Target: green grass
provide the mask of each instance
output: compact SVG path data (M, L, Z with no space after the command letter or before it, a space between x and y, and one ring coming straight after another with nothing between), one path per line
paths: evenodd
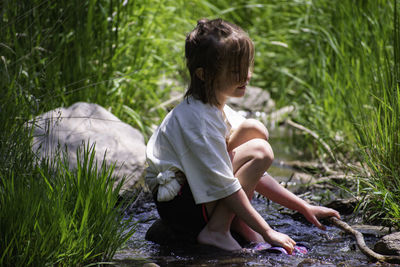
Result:
M94 164L91 160L93 150L87 147L78 171L67 171L68 162L58 161L35 165L35 157L30 150L31 134L26 128L25 123L41 113L60 106L68 106L78 101L93 102L104 106L124 121L141 130L146 140L168 111L159 106L168 99L171 91L184 92L188 77L185 67L183 51L185 36L201 17L213 18L220 17L238 24L248 31L256 46L255 70L251 84L269 91L279 106L296 105L295 120L315 132L334 150L336 162L355 164L360 161L364 169L355 174L360 177L360 190L355 193L365 198L365 216L399 228L399 161L400 157L399 122L399 41L398 18L393 11L398 10L397 0L335 1L314 0L282 1L278 0L196 1L173 0L121 1L38 1L4 1L0 29L0 184L1 250L0 263L7 265L47 264L78 265L107 260L131 233L117 232L125 227L116 202L117 192L111 189L112 170ZM315 158L329 160L323 147L309 136L300 135L296 142L298 149ZM170 85L161 81L170 79L177 85Z
M398 10L398 4L395 1L393 21L393 38L391 41L392 49L388 50L375 50L373 54L375 58L375 62L382 62L377 66L371 67L374 79L370 81L371 85L368 95L373 100L371 105L366 108L366 103L357 102L356 109L346 100L344 101L347 105L346 110L352 120L357 139L357 142L365 169L365 174L361 180L362 184L362 191L364 198L360 208L364 209L364 215L370 220L383 221L385 225L394 226L400 229L400 87L399 83L400 75L400 24Z
M69 168L67 160L44 161L39 165L23 166L25 169L12 169L0 172L0 204L1 208L0 219L1 250L0 257L0 265L5 266L37 266L50 265L73 266L82 265L94 262L101 262L110 260L123 243L134 233L135 229L129 220L124 220L124 207L127 203L119 200L119 193L122 183L114 185L113 172L113 167L100 166L94 161L95 147L85 147L83 151L78 151L78 168L72 172Z
M313 1L312 16L308 17L309 28L314 30L306 42L312 50L308 52L307 76L304 76L305 85L300 84L300 89L297 94L300 98L296 100L300 114L299 121L319 133L334 151L338 162L351 165L361 162L363 170L356 169L356 175L361 177L361 189L356 194L363 197L362 206L365 219L400 228L400 203L399 194L400 186L399 91L398 83L399 71L399 24L397 13L399 8L396 1L367 1L355 3L351 1L343 1L335 5L321 1ZM325 151L320 146L318 154L323 155Z
M58 106L67 106L76 101L99 101L106 98L112 80L112 59L118 42L113 27L118 27L118 19L109 21L108 16L113 15L118 17L119 6L112 6L113 2L103 1L20 1L4 3L0 31L1 36L0 89L0 260L0 266L42 266L46 265L77 266L111 260L114 254L136 230L123 216L124 202L118 202L120 185L114 185L112 176L113 167L99 166L93 161L94 149L88 147L81 152L82 161L77 163L79 167L76 171L68 170L68 161L52 160L38 164L35 156L31 151L31 133L25 123L42 112Z

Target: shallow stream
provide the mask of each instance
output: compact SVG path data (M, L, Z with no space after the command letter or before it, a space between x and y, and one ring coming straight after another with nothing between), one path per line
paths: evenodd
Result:
M194 244L188 245L161 246L145 239L145 233L158 217L156 209L150 198L142 195L143 201L138 201L138 205L129 213L136 223L137 231L127 243L127 247L117 253L115 257L116 265L123 267L142 266L146 263L155 263L161 266L377 266L360 252L356 245L355 240L352 236L345 235L342 231L333 226L328 225L326 231L319 230L306 221L301 215L295 214L280 206L270 202L262 197L253 198L253 205L274 229L289 235L297 242L307 245L310 249L308 254L301 256L292 256L269 253L236 253L226 252L209 247ZM288 135L277 129L271 133L270 141L275 153L275 161L295 159L283 137ZM294 170L283 168L278 164L270 168L269 173L282 182L287 182ZM372 247L379 237L364 235L367 245ZM300 181L292 180L288 189L297 192L300 186ZM322 199L317 195L326 195L325 189L321 189L312 192L313 196L317 199ZM358 218L342 216L342 219L350 224L356 223ZM379 266L393 266L388 264L384 265L379 264Z

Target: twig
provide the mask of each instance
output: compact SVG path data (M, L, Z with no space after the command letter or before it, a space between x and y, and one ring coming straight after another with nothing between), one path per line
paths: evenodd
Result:
M157 106L150 109L149 112L152 112L159 108L164 108L169 105L173 103L182 99L184 95L180 93L180 94L171 98Z
M400 256L388 255L384 255L377 253L368 247L365 243L362 233L354 229L346 223L334 217L330 217L329 220L330 222L347 233L354 235L356 239L357 244L361 252L367 256L379 261L383 261L393 263L400 263Z
M334 175L341 174L340 172L334 171L332 169L333 165L329 164L329 165L322 163L314 162L310 162L294 160L295 161L279 161L278 163L279 165L289 167L297 170L306 171L306 172L316 174L316 173L321 174L321 173L325 175Z
M295 110L294 106L285 106L278 110L274 112L273 112L266 116L266 119L268 119L268 122L272 124L279 123L285 119L290 114Z
M349 181L353 179L357 178L357 176L340 173L336 173L338 174L328 175L330 176L325 176L317 178L317 182L329 182L336 179L339 180L349 180Z
M142 190L144 189L140 190L139 194L137 195L135 200L134 201L130 206L132 209L132 207L136 207L139 201L144 195L144 190Z
M321 139L318 134L311 130L297 123L296 123L289 119L287 119L286 122L291 126L295 128L305 132L309 134L313 137L319 142L320 142L325 149L328 153L330 157L334 160L335 160L335 158L328 144Z

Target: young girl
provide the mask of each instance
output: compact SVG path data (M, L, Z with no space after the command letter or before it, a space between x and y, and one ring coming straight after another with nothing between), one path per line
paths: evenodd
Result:
M227 97L243 97L250 79L254 55L253 43L245 32L237 26L220 19L210 20L202 19L186 38L185 53L191 80L184 100L169 113L150 139L147 146L147 159L149 166L147 170L146 181L153 194L160 217L176 231L184 230L195 235L199 243L211 245L227 250L239 250L242 246L231 236L231 230L235 231L249 242L265 242L285 248L290 255L296 243L287 235L273 230L250 203L255 190L271 200L303 214L308 220L319 228L324 229L318 218L333 216L340 218L339 213L333 209L310 205L284 188L266 173L274 158L272 149L268 142L268 130L257 120L245 119L226 105Z

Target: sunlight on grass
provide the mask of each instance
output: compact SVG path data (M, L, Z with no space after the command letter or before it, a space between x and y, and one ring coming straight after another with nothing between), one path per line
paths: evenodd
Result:
M1 244L0 265L40 265L47 264L73 265L108 260L131 234L121 216L116 190L111 189L112 169L93 163L93 148L85 147L77 171L69 171L67 161L44 162L35 166L35 156L31 150L31 134L24 124L37 115L57 107L68 106L78 101L97 103L142 132L146 139L168 112L163 105L174 91L181 93L185 91L188 79L183 53L185 36L201 17L213 18L220 17L244 27L254 41L256 50L254 74L251 83L269 91L277 103L277 108L289 105L297 107L292 119L315 132L334 153L336 164L364 167L351 169L360 179L360 188L353 193L363 198L363 212L366 218L399 228L400 208L400 96L399 85L400 73L398 0L350 1L298 0L294 1L264 0L213 1L201 0L95 1L91 0L53 1L23 0L4 2L0 31L0 143L0 228ZM303 152L304 156L330 162L325 146L308 135L294 136L297 149Z

